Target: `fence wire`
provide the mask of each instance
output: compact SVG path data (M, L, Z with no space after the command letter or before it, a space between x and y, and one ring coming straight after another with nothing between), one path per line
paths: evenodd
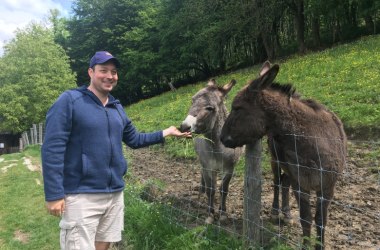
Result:
M339 178L328 212L327 224L323 226L325 230L325 245L327 249L380 249L380 167L379 163L380 151L380 141L349 141L347 157L343 172L339 174ZM146 191L143 198L150 201L163 202L176 211L180 211L182 216L174 216L173 220L188 228L193 228L204 224L207 217L207 198L205 194L200 194L201 166L197 159L193 160L174 160L165 156L164 152L146 149L128 150L129 157L133 160L130 169L133 175L143 183L149 183L150 190ZM270 159L265 152L262 159L263 174L254 181L261 181L262 185L261 211L260 222L261 234L260 245L265 247L274 242L287 245L295 249L302 249L302 230L297 202L291 190L290 195L290 208L293 219L290 223L285 221L284 218L273 219L271 215L274 183L270 165ZM244 173L238 166L231 181L227 201L227 210L228 218L224 221L215 220L214 225L219 230L244 239L243 230L243 206L244 194L243 189ZM312 210L312 226L311 241L315 240L316 232L314 217L317 198L315 192L302 194L309 196ZM216 201L215 208L217 209L220 201L219 188L221 181L221 175L219 178L215 197ZM318 138L333 143L337 143L334 139ZM154 184L158 180L164 184L164 188ZM323 183L323 168L321 167L320 179ZM300 165L292 165L296 167L307 167ZM215 245L220 244L213 238ZM262 143L265 149L267 143ZM302 193L301 189L295 191Z
M344 170L339 177L328 213L327 225L323 225L326 231L325 236L325 245L327 249L380 249L380 141L368 141L350 140L348 144L347 159ZM127 157L129 161L129 172L133 179L144 185L144 190L139 197L149 202L159 202L167 207L172 211L170 220L177 224L190 229L200 226L204 226L207 215L207 198L204 193L200 193L201 167L198 159L174 159L165 154L165 147L152 149L148 148L133 150L127 148ZM285 244L295 249L300 249L302 245L302 231L297 202L294 196L290 193L290 209L294 221L290 223L285 222L283 218L273 219L271 215L274 184L266 144L263 142L264 152L261 157L263 171L261 176L253 177L252 181L261 181L262 187L260 224L261 232L260 245L264 247L274 243ZM241 239L247 238L243 235L244 213L243 208L244 192L243 188L244 176L244 164L240 163L236 168L230 184L227 200L227 218L224 222L217 219L213 222L216 237L208 240L216 246L222 244L222 239L218 240L218 235L223 232ZM0 156L0 176L14 166L13 162L6 163ZM313 217L315 212L317 194L311 192L310 197ZM215 206L217 210L220 200L219 187L215 194L216 201ZM313 219L312 236L315 237L316 233L315 224ZM217 186L220 187L221 179L218 175ZM206 237L201 232L197 237ZM31 140L29 134L27 139Z

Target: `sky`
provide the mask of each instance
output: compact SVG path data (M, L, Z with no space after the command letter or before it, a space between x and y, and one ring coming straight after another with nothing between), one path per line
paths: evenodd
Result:
M0 57L3 53L3 48L4 44L10 41L14 37L17 27L21 29L25 27L32 21L37 22L37 23L46 20L49 15L49 9L58 9L62 16L69 16L71 11L71 5L74 0L0 0Z

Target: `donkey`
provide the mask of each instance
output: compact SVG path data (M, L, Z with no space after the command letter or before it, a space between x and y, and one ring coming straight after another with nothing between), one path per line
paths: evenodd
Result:
M214 78L208 82L207 86L196 93L192 98L192 104L189 110L188 115L182 123L180 127L180 131L191 131L195 134L200 134L205 137L195 137L195 150L199 158L202 167L201 176L201 187L200 192L206 192L208 199L208 209L207 207L208 216L205 222L209 224L213 223L215 214L214 207L214 202L217 176L217 172L223 172L223 179L220 188L220 194L221 198L219 210L221 221L226 219L226 200L230 181L233 175L234 167L239 159L242 149L240 148L234 149L226 148L219 140L222 127L228 115L224 100L227 94L237 82L234 80L222 87L216 85Z
M313 100L302 100L291 84L283 85L273 82L279 70L279 65L270 66L270 62L266 62L261 69L260 76L251 82L237 94L232 103L232 109L222 129L221 140L225 146L233 148L250 143L267 135L270 142L269 146L272 157L272 161L278 163L289 179L300 210L300 216L304 239L303 243L305 248L310 245L312 219L310 203L310 192L315 191L317 195L316 213L314 218L317 231L317 240L316 249L324 249L324 236L327 220L327 212L333 196L336 183L344 168L346 160L346 147L347 140L342 123L338 117L322 105Z

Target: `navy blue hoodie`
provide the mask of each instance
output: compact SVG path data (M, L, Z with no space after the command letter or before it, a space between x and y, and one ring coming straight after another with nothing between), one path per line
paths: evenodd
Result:
M127 170L127 164L122 151L122 141L132 148L139 148L164 141L162 130L151 133L139 133L128 118L120 102L110 95L106 107L101 102L85 85L77 89L65 91L50 108L47 114L45 136L41 151L45 196L45 201L52 201L64 198L65 194L88 193L109 193L123 190L125 184L123 178Z

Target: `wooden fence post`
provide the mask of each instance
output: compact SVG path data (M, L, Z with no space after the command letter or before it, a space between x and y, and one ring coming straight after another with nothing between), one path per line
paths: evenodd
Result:
M34 140L33 129L34 128L30 128L30 144L33 145L35 144Z
M23 139L21 138L19 138L19 152L22 152L24 148L24 146Z
M38 143L41 145L43 144L43 123L39 123L39 139L38 137L39 141Z
M33 124L33 128L34 134L33 132L34 138L34 144L38 144L38 136L37 125L35 124Z
M22 135L23 141L24 139L24 145L23 143L24 148L30 144L29 141L27 132L24 132Z
M244 190L244 197L243 234L246 238L245 244L247 250L253 243L255 247L256 246L260 246L261 233L262 223L260 218L261 204L261 189L262 191L261 182L262 175L261 172L261 157L262 149L261 140L257 140L257 141L253 143L246 146L245 167Z

